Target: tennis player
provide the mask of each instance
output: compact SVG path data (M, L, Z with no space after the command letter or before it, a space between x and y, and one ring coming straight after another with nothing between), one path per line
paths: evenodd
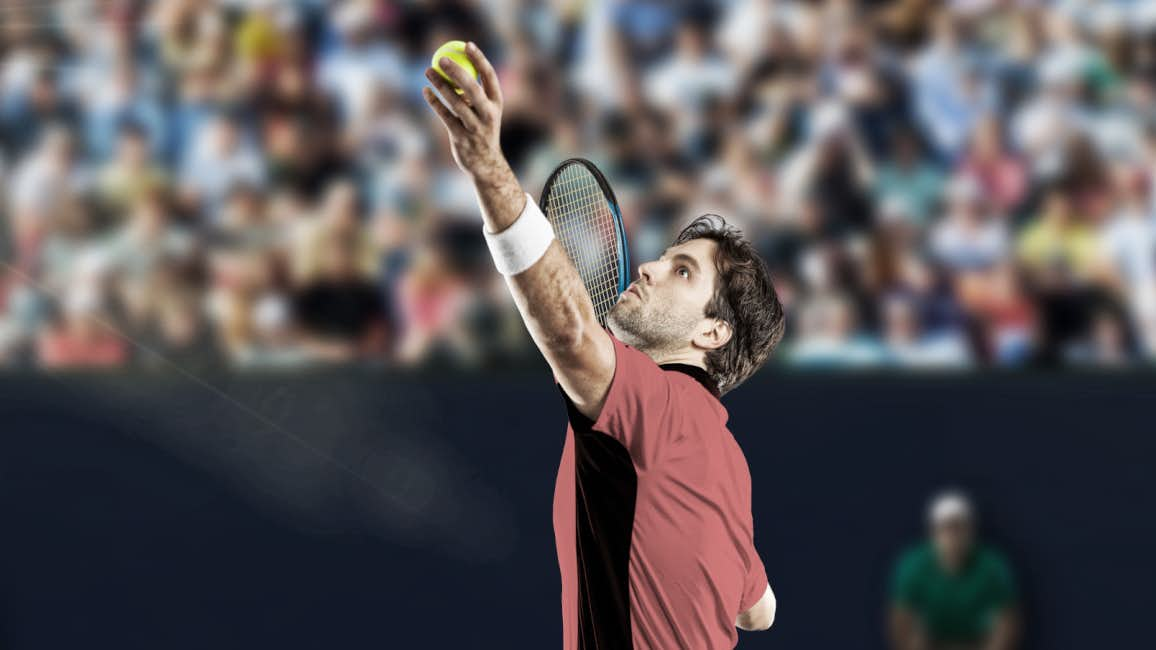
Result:
M745 458L726 426L727 411L718 399L760 368L783 333L784 313L762 261L737 231L716 219L700 218L687 227L660 259L640 265L639 275L608 314L608 331L600 326L581 278L540 209L520 187L498 144L502 98L495 70L472 42L466 52L481 76L481 86L462 68L443 58L439 65L464 92L461 96L430 67L422 94L447 128L455 162L472 178L481 208L486 239L532 337L549 364L564 395L570 418L554 496L554 525L562 585L563 649L722 649L737 645L736 627L753 631L770 627L777 603L753 543L750 474Z

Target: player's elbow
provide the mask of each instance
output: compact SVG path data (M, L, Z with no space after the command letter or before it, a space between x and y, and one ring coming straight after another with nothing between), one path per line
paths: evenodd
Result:
M774 594L768 585L767 590L762 598L749 610L740 614L736 620L736 627L745 631L763 631L769 629L774 622L777 609L777 602Z
M736 623L736 627L745 631L754 632L767 630L772 626L774 619L773 613L768 616L758 616L758 615L747 617L741 615Z

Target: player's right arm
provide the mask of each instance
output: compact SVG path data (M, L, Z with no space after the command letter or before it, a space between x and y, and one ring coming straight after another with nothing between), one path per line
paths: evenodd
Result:
M613 342L598 322L592 303L577 271L556 239L533 265L521 272L507 277L507 283L530 334L551 367L557 380L580 413L592 419L599 416L614 375L615 357ZM526 209L528 200L500 149L499 136L502 100L497 74L477 46L470 42L465 52L482 76L482 86L475 83L461 67L446 59L439 66L465 92L461 95L431 67L425 74L437 91L424 87L423 96L447 129L455 162L473 181L487 232L500 233L515 223Z
M981 646L981 650L1011 650L1017 646L1020 633L1019 615L1014 607L1008 607L996 614L988 637Z
M893 650L928 650L928 644L921 631L915 616L911 610L900 604L893 604L889 613L888 628L888 634Z

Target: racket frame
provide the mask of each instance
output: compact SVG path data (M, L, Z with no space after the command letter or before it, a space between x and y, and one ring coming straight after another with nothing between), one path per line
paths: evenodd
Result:
M539 198L539 202L543 210L549 213L548 202L549 194L557 178L564 169L573 164L578 164L584 167L594 178L611 208L617 240L619 268L618 277L618 295L620 296L629 286L631 277L628 247L626 243L625 230L617 198L605 177L595 164L585 158L573 157L563 161L556 166L546 180Z

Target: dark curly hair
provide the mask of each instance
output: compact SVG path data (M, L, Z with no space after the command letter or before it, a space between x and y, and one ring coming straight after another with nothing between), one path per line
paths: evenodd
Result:
M698 217L681 231L676 240L675 245L702 238L713 240L717 244L716 267L718 274L714 295L706 305L705 316L722 320L731 325L732 337L728 343L706 354L706 370L716 382L721 393L726 393L742 383L762 366L783 336L785 325L784 309L772 283L767 266L739 229L729 224L720 215L708 214Z

